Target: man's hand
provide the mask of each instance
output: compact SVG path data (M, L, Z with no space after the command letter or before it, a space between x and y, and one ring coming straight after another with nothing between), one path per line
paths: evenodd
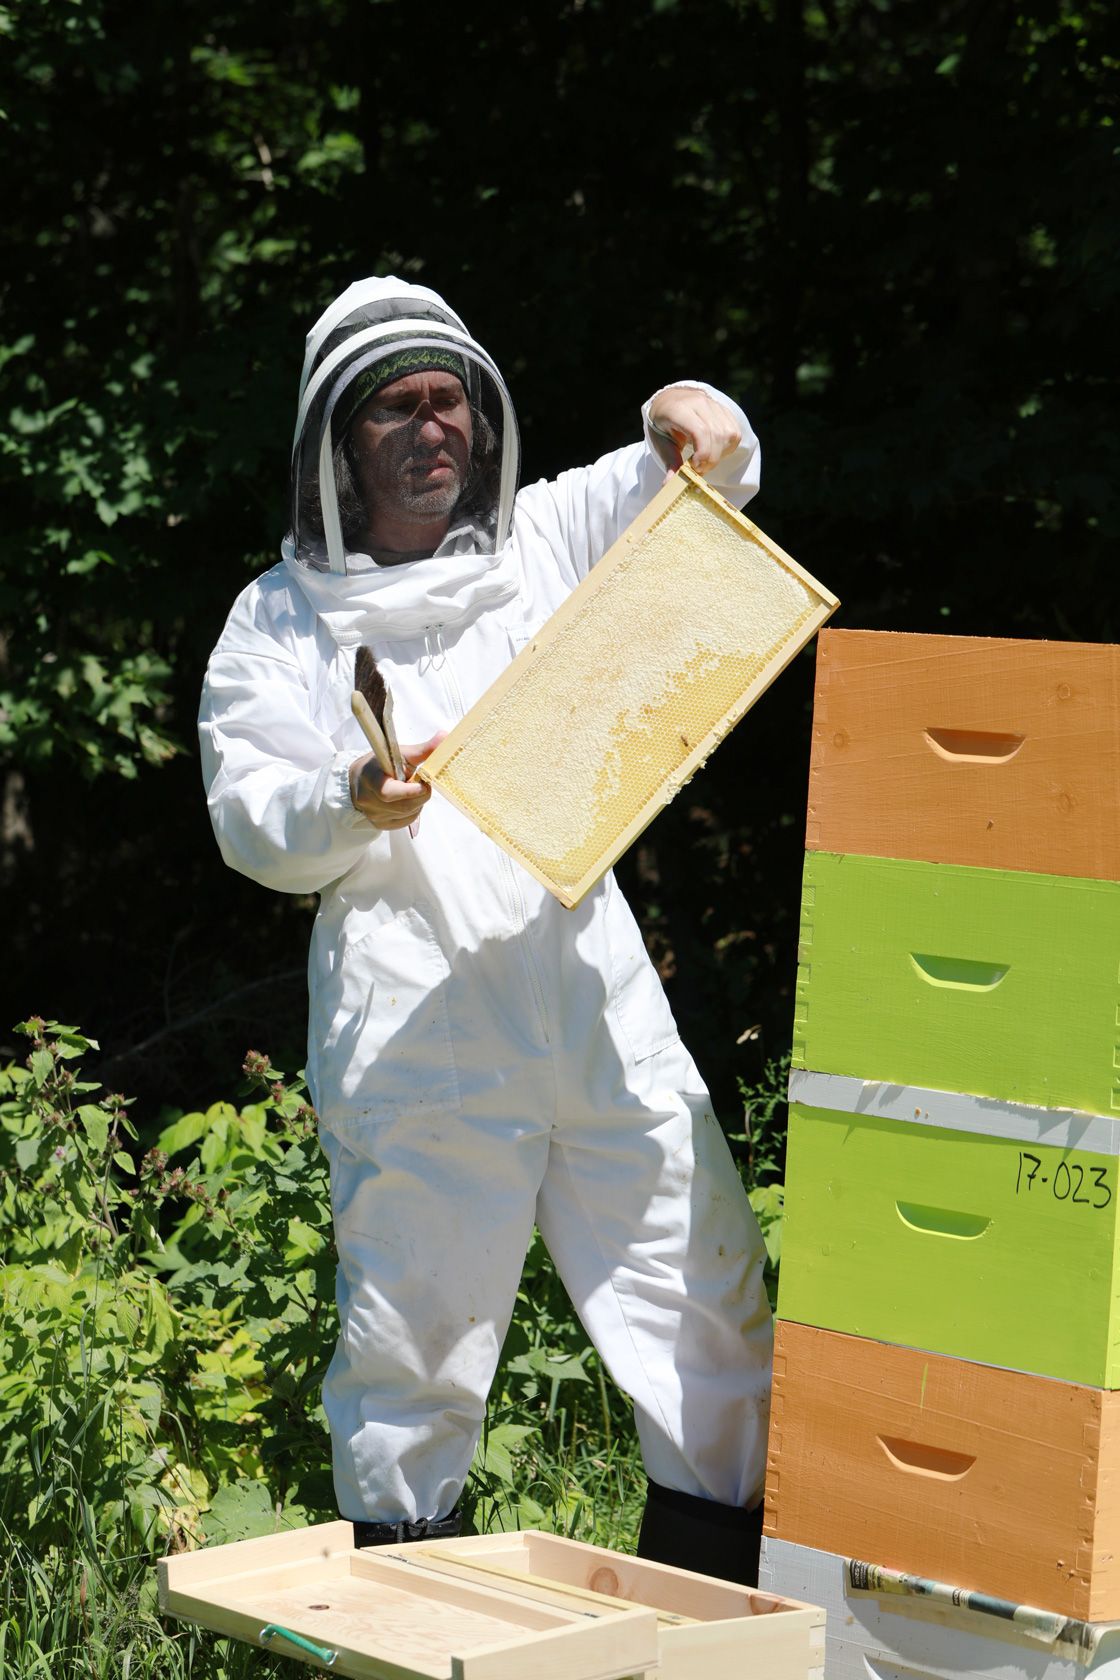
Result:
M354 807L375 827L381 830L392 830L406 827L415 822L422 807L431 795L431 787L423 783L401 781L387 775L380 769L375 754L371 752L351 762L349 773L350 795ZM410 770L429 756L445 735L441 732L420 746L402 747L406 770Z
M671 473L680 466L686 449L691 449L690 465L700 474L707 474L721 460L740 446L741 434L730 411L720 402L697 388L672 387L659 393L652 402L649 413L657 453Z

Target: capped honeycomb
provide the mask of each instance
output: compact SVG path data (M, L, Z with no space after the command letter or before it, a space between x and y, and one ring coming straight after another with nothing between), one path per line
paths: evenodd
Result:
M836 599L686 466L651 503L418 771L569 907L574 907L670 799L837 605Z

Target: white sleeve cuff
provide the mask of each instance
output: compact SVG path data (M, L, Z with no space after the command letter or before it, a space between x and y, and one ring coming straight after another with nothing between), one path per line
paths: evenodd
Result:
M656 439L666 437L651 422L649 417L652 404L663 391L678 388L700 390L723 405L734 418L740 434L740 445L705 475L708 482L728 500L740 508L756 494L760 484L761 452L758 440L744 411L727 395L702 380L679 380L671 382L655 391L643 406L642 413L646 445L663 463L665 458L657 447Z
M371 837L378 832L363 814L353 806L350 792L349 771L355 755L350 752L338 752L331 762L324 792L324 804L331 818L344 832L367 830Z

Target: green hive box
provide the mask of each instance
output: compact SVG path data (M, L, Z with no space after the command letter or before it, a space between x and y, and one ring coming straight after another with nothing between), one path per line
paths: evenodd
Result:
M873 1080L971 1093L1043 1107L1067 1107L1105 1115L1120 1112L1120 882L810 851L806 856L794 1036L793 1066Z
M1120 1329L1116 1299L1120 1276L1120 1178L1117 1155L937 1126L938 1092L918 1093L926 1123L820 1109L794 1103L790 1112L779 1318L1098 1387L1120 1388Z

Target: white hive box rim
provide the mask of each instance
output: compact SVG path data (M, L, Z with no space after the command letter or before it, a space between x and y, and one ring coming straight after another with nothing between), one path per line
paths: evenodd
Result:
M928 1680L953 1680L964 1674L976 1680L1076 1680L1093 1672L1114 1674L1120 1645L1120 1622L1089 1623L991 1599L939 1583L927 1583L932 1592L893 1592L851 1583L852 1560L843 1554L818 1550L774 1537L763 1537L759 1576L769 1592L810 1594L824 1607L827 1617L827 1671L832 1680L867 1680L868 1673L922 1675Z
M674 795L839 604L837 598L686 465L668 482L417 771L570 908L575 906ZM681 520L702 524L704 541L689 548ZM675 590L675 603L648 593L660 578ZM749 604L755 619L740 616Z
M788 1078L788 1101L812 1108L850 1114L857 1118L884 1119L977 1135L1044 1144L1058 1148L1090 1151L1103 1155L1120 1156L1120 1118L1064 1107L1047 1108L1007 1099L895 1083L793 1067Z

